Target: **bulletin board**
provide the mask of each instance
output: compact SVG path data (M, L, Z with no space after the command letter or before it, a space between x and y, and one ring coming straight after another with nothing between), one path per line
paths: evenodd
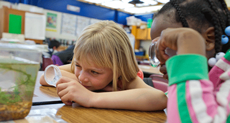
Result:
M78 16L77 20L77 24L76 28L77 26L76 32L77 36L81 35L81 34L84 29L85 28L90 25L90 18L85 17L81 16Z
M21 34L25 34L25 15L26 11L24 11L13 9L6 7L4 7L0 9L0 38L2 38L2 34L4 33ZM43 42L43 40L41 39L25 38L25 40L33 40L37 43L42 44ZM30 13L38 15L44 15L38 13L28 12Z
M90 19L90 25L101 21L102 20L96 19Z
M64 14L64 17L66 17L66 15L69 16L68 17L72 15L73 16L77 16L75 15L69 14L67 15L67 14L59 12L55 11L48 10L44 9L44 13L47 17L48 13L52 13L52 14L56 15L56 24L55 31L51 28L46 26L46 31L45 36L51 38L61 39L72 40L76 40L77 38L76 34L75 33L73 34L65 33L67 32L62 30L64 29L64 30L68 28L68 25L65 24L68 24L68 21L63 22L63 14ZM75 32L76 31L76 27L74 27ZM67 20L69 20L68 18Z
M102 20L94 19L90 18L76 15L72 14L68 14L55 11L47 10L45 8L44 13L45 15L49 15L46 13L51 13L57 15L56 18L56 31L50 30L48 29L47 31L47 25L46 28L46 37L54 38L58 39L75 40L77 39L85 27L86 27L93 23L101 21Z
M75 15L67 14L63 13L62 16L61 32L61 34L66 35L76 36L76 26L77 16Z
M4 7L0 9L0 38L2 38L2 34L3 32L16 34L23 34L27 36L26 40L33 40L37 43L43 44L43 39L41 35L45 35L44 37L69 40L77 40L78 36L82 33L83 29L92 24L101 21L101 20L85 17L72 14L68 14L50 10L44 9L43 8L43 13L39 13L29 12L32 6L30 5L23 5L24 10L17 10ZM35 21L38 22L41 20L35 18L45 19L45 29L43 29L39 28L40 29L45 31L40 31L37 30L40 26L34 27L34 28L38 28L33 31L38 31L33 34L32 31L27 31L33 28L32 27L33 26L37 26L34 24L29 22ZM25 26L26 16L26 12L31 13L32 13L32 15L28 15L27 21L29 21L27 28ZM38 16L37 18L36 15L44 15L44 17ZM51 17L50 21L47 17ZM35 33L39 35L31 35L34 34L35 34ZM70 31L65 31L67 30L72 30ZM37 32L42 32L40 34ZM63 18L68 18L69 19L65 19ZM10 26L5 26L8 25ZM26 31L27 33L24 32Z

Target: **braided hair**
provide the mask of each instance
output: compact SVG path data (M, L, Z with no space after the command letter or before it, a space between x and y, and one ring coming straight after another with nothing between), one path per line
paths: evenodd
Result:
M215 37L215 51L216 53L221 52L219 51L226 52L230 47L230 40L227 44L223 45L221 43L221 36L226 34L225 33L224 31L227 26L230 26L230 13L228 9L224 0L170 0L170 2L166 3L161 9L154 17L156 17L161 14L169 14L168 12L173 9L176 10L175 14L175 18L176 22L181 22L184 28L185 27L189 27L194 29L201 33L201 31L205 26L214 27ZM188 25L188 21L190 22Z

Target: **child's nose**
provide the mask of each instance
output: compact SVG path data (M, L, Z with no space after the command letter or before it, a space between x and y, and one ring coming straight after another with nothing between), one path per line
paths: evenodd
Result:
M82 73L81 71L78 77L79 81L82 81L80 82L84 83L89 81L87 74L87 72L86 74L83 70Z

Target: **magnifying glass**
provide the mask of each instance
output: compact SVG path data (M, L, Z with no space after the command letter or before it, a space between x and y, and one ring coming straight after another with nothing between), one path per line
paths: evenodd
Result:
M61 75L62 77L60 69L55 65L50 65L48 66L47 66L44 72L44 78L45 80L48 84L53 86L56 87L57 80L58 81L61 77Z
M157 67L160 63L161 62L157 59L156 54L156 50L157 52L156 47L157 49L156 45L157 47L156 43L158 42L154 42L153 44L152 42L149 48L149 58L150 62L153 67ZM171 57L177 54L177 51L175 50L173 50L167 47L165 50L165 54L166 54L170 57Z
M157 59L156 54L156 42L153 43L152 42L149 48L149 58L150 62L153 67L157 67L160 63L161 62Z

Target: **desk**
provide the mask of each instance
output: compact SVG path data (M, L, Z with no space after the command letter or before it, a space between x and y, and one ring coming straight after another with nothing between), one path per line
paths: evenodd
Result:
M103 109L89 108L85 108L80 106L76 104L74 104L71 106L67 106L63 104L52 104L48 105L32 106L31 111L39 112L39 110L47 109L51 111L56 111L56 115L57 115L61 116L61 120L62 119L69 123L93 123L91 122L98 123L165 123L166 121L166 116L164 112L163 111L149 112L136 111L122 110ZM20 120L15 120L16 123L33 123L28 119L32 117L33 116L29 115L24 119ZM33 122L35 122L34 119ZM47 115L46 118L47 120Z
M138 65L138 67L144 72L142 73L153 74L161 74L162 76L162 74L158 69L157 67L153 67L149 65Z
M82 107L75 103L71 106L67 106L62 103L56 104L46 104L42 103L43 105L32 106L31 110L29 115L24 119L18 120L14 120L15 123L32 123L36 121L32 120L29 120L29 118L33 118L33 116L31 112L41 112L42 110L46 110L55 111L54 115L60 115L63 120L70 123L89 123L93 122L98 123L112 123L110 122L119 123L151 123L165 123L166 121L166 116L164 112L165 111L146 112L142 111L138 111L120 110L106 109L88 108ZM40 85L39 80L40 76L44 73L39 71L38 75L35 88L33 102L51 102L55 103L56 101L60 101L60 99L57 95L56 93L56 89L53 87L44 87ZM40 113L40 115L42 115L47 118L46 113ZM48 117L51 118L53 117Z
M56 88L54 87L52 87L42 86L39 81L41 76L44 72L43 71L39 71L37 75L36 83L35 85L34 92L33 101L32 99L33 105L47 104L62 103L61 99L59 97L56 92Z

